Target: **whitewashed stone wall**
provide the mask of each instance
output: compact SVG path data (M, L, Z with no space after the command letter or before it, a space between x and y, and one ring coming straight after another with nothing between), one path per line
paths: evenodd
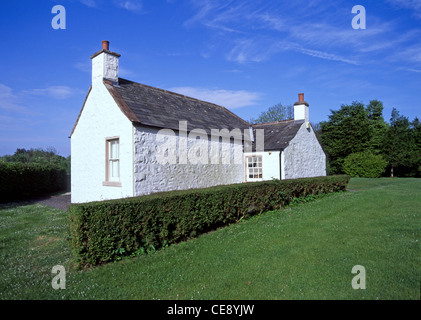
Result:
M133 196L133 125L121 111L104 85L97 82L93 86L85 104L74 132L71 137L71 202L76 203L121 198ZM109 186L104 186L106 166L106 138L119 137L120 145L120 177L121 187Z
M326 174L326 157L324 152L320 145L312 128L306 129L306 123L304 123L299 130L294 138L290 142L288 146L284 150L282 156L282 179L291 179L308 177L325 176Z
M177 164L168 163L163 165L157 154L159 144L156 138L159 130L152 128L140 126L135 126L134 141L134 175L135 181L134 192L134 196L150 194L156 192L176 190L182 190L194 188L200 188L244 182L244 169L242 149L242 145L231 142L229 148L231 149L230 156L230 164L222 164L220 160L218 164L211 164L211 158L212 148L216 145L220 147L225 143L212 142L209 136L206 142L209 156L207 164L198 163L194 165L187 160L187 164L181 164L179 160L179 153L177 153ZM187 141L187 145L189 150L197 143L197 140L189 139L175 132L176 147L179 152L180 146ZM241 162L235 165L234 160L234 154Z

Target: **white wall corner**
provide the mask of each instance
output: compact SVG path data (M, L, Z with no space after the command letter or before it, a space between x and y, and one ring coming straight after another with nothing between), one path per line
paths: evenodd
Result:
M305 123L309 122L309 105L308 103L304 101L304 93L299 93L299 98L298 102L294 103L294 119L295 121L300 120L304 120Z
M285 178L285 154L283 150L281 152L281 158L280 163L281 169L280 167L281 175L281 180L284 180Z
M309 109L308 105L304 104L297 104L295 105L294 106L294 119L295 121L300 120L304 120L305 122L309 122Z

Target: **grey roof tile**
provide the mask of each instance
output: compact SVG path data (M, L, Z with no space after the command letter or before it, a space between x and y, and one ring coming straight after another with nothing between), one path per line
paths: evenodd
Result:
M272 150L283 150L288 146L290 141L294 138L299 129L304 122L303 120L293 121L295 120L288 120L282 121L268 123L258 124L253 125L254 132L257 129L264 129L264 147L265 151Z
M115 90L135 116L138 121L133 121L143 125L178 130L179 126L179 121L187 121L188 125L188 131L197 128L203 129L210 133L210 129L226 129L231 130L237 128L243 130L248 129L250 125L245 121L227 109L218 105L196 99L172 92L152 87L127 80L119 78L118 85L106 82L107 87L111 90ZM108 87L112 85L112 89ZM119 106L123 109L125 107Z

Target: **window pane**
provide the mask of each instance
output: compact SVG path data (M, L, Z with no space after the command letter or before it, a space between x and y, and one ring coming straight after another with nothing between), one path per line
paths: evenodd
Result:
M118 177L118 170L119 172L118 168L119 170L118 165L118 161L113 161L113 165L112 174L113 177Z
M117 160L112 160L114 161L109 161L109 180L118 180L119 176L119 161Z
M263 161L262 156L249 156L251 157L246 157L246 164L247 174L249 179L262 179L262 173Z
M114 140L110 141L110 148L109 146L110 152L110 159L118 159L118 154L119 150L118 149L119 145L118 140Z

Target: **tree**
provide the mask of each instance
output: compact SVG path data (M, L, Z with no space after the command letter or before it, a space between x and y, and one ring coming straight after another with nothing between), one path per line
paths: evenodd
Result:
M23 148L21 150L19 147L13 155L6 155L0 158L0 160L7 162L32 163L54 165L59 167L65 169L67 173L70 173L70 157L67 159L59 155L56 149L52 147L49 147L44 150L40 148L32 148L27 150Z
M370 144L370 140L372 136L370 122L368 116L369 114L362 103L354 101L351 105L342 105L338 111L330 110L331 114L328 121L321 122L320 142L327 155L328 161L330 168L332 174L343 173L343 163L345 158L350 154L364 151Z
M277 104L271 107L266 111L261 113L257 119L251 119L250 118L249 123L254 124L270 122L279 121L290 119L292 119L294 116L293 106L291 105L284 106L280 103Z
M416 173L417 176L421 176L421 123L417 117L416 117L411 124L412 129L416 147L416 151L417 155L416 156L418 160L417 164Z
M383 152L387 161L388 161L390 169L390 176L392 177L396 175L415 175L420 163L419 150L416 141L416 133L417 131L412 128L408 118L401 115L399 113L394 107L391 116L389 128L384 136L383 145Z
M370 139L367 147L372 153L377 154L381 154L384 137L385 134L388 129L388 125L385 121L383 117L383 102L376 100L371 100L366 108L367 114L370 130Z

